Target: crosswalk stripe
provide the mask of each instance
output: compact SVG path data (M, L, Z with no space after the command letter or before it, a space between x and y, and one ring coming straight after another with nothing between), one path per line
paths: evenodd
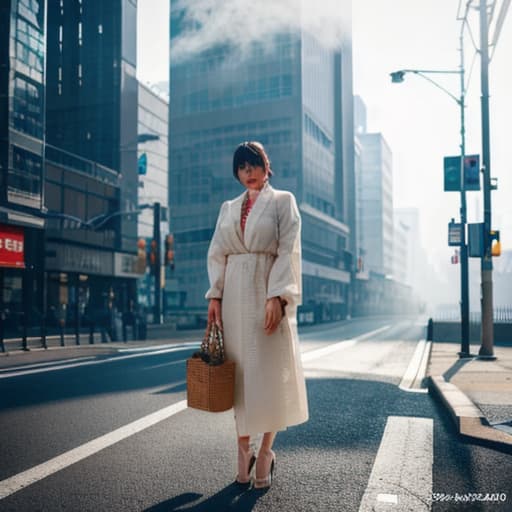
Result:
M417 512L426 512L431 510L433 452L433 420L429 418L405 417L389 416L366 490L361 501L359 512L376 512L394 510L400 511L413 510Z
M301 355L302 362L307 362L311 360L319 358L334 352L338 350L348 348L356 344L358 341L363 340L380 333L390 328L391 326L387 325L382 327L361 335L356 338L345 340L323 347L306 352Z
M75 448L34 467L6 479L0 482L0 500L28 486L108 447L156 424L182 411L187 408L187 401L183 400L157 411Z

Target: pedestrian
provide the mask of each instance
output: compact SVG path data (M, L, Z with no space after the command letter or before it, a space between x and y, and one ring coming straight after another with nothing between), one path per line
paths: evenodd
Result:
M241 484L251 483L251 471L255 465L254 488L270 487L276 460L272 447L277 432L309 420L308 403L299 347L296 316L297 306L301 304L301 251L300 236L301 220L294 196L291 192L274 189L269 183L272 172L269 159L263 146L257 142L244 142L237 147L233 157L233 175L246 189L241 195L222 204L214 233L208 252L208 270L210 286L205 298L209 299L208 322L215 322L223 328L226 357L236 362L234 413L238 442L238 474L235 480ZM257 457L250 444L251 436L263 434Z

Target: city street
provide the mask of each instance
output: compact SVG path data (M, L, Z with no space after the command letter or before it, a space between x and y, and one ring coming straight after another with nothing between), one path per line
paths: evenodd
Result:
M195 343L148 345L145 349L77 358L52 364L44 363L5 369L0 372L1 427L0 470L0 511L220 511L227 510L253 511L485 510L510 510L512 499L512 473L509 455L483 446L461 442L443 409L420 387L427 355L424 321L419 318L389 319L381 317L301 329L301 350L307 381L310 421L278 434L274 447L278 457L274 483L269 491L248 490L232 484L236 473L236 438L232 411L213 415L186 408L185 360L199 345Z

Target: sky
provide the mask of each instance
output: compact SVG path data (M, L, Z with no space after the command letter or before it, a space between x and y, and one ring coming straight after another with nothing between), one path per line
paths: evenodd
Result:
M437 269L446 271L454 247L447 247L447 225L451 218L459 219L460 196L457 192L443 192L443 156L458 155L460 148L460 112L457 103L445 93L416 75L408 74L402 84L392 84L388 73L400 69L455 70L459 67L459 37L461 24L457 17L460 0L352 0L353 71L354 93L361 96L367 107L368 131L382 133L391 148L393 159L394 207L416 207L420 210L421 241L430 261ZM512 13L508 12L489 69L490 97L491 176L498 178L498 190L492 193L492 228L500 230L503 249L512 249L512 169L509 151L512 141L509 128L512 117L512 69L508 63L512 54ZM138 0L139 15L138 50L138 77L142 82L168 81L168 32L169 0ZM257 3L252 0L188 0L186 4L195 4L208 12L214 4L223 6L202 19L208 27L208 19L217 19L215 29L205 33L205 42L215 40L215 34L226 39L227 30L222 30L223 20L234 20L252 11L256 26L277 30L282 22L293 23L289 0L261 0ZM481 154L480 77L480 61L477 57L467 28L464 33L465 63L467 78L473 61L466 97L466 154ZM337 19L340 2L331 0L306 0L314 8L308 12L309 27L324 27L321 31L328 44L334 35L330 23ZM481 222L483 218L482 192L467 192L468 222ZM459 75L429 75L456 96L460 95ZM242 29L234 38L271 37L268 33L247 28L247 22L231 24ZM479 45L478 12L471 10L469 23L475 43ZM471 266L472 280L477 280L478 260L472 259ZM497 0L495 19L503 1ZM185 41L191 45L201 46L197 41ZM459 269L453 268L448 271L455 275ZM256 23L259 16L265 23Z

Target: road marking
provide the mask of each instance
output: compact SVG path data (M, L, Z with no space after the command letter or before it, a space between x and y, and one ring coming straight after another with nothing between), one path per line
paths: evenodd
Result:
M192 348L201 344L199 341L194 341L192 342L185 342L178 344L174 343L161 345L154 345L142 347L127 348L117 349L117 353L132 353L143 352L156 351L168 348L183 347L190 347Z
M403 417L389 416L366 490L361 501L359 512L373 512L388 511L392 508L400 511L411 510L418 512L431 511L433 450L433 420L429 418Z
M423 388L413 387L415 382L421 382L425 375L431 346L431 342L426 342L426 340L420 340L410 361L407 369L400 383L399 388L406 392L427 393L429 389Z
M398 496L394 494L378 494L376 499L381 502L397 504L398 502Z
M34 467L6 479L0 482L0 500L59 471L92 455L114 444L150 427L182 411L187 408L187 401L183 400L157 411L75 448Z
M58 360L47 362L24 365L13 367L9 367L0 369L0 374L12 371L19 370L23 370L50 366L57 365L65 363L69 363L78 361L82 361L95 359L95 355L90 357L84 357L61 360Z
M388 325L361 335L356 338L345 340L317 349L311 350L302 354L301 357L303 362L307 362L332 353L341 349L349 348L357 343L358 341L366 339L379 333L390 328L392 326Z
M103 364L141 357L151 356L179 351L190 350L193 345L188 345L186 346L182 346L161 350L152 350L148 352L131 354L120 356L115 356L104 359L67 364L67 363L57 366L18 371L16 372L9 372L0 374L0 379L40 373L84 366ZM199 347L201 343L197 342L195 345Z

